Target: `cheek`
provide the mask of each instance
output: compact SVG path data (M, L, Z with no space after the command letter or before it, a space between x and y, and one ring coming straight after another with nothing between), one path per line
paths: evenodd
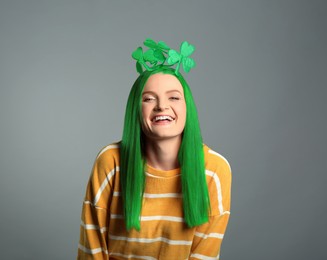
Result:
M186 105L183 105L178 108L179 117L184 124L185 124L186 118Z
M144 120L147 116L147 110L145 106L143 104L142 108L141 112L142 110L142 117Z
M142 118L143 122L147 122L145 121L149 120L150 114L151 114L151 110L150 106L143 105L142 108Z

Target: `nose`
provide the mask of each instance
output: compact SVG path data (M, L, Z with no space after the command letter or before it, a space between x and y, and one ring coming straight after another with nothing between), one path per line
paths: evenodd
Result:
M168 107L168 106L164 100L160 99L159 100L158 98L157 103L154 109L156 111L163 111L169 108Z

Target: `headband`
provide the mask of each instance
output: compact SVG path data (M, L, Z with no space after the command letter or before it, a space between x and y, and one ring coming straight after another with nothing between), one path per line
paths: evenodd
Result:
M157 43L152 39L148 38L143 43L148 49L144 53L142 47L138 47L132 54L132 58L136 60L136 69L138 73L143 74L143 67L148 71L152 71L160 67L173 67L176 63L175 74L179 75L180 66L182 63L183 70L187 73L193 68L194 68L196 64L194 60L189 56L195 51L195 47L186 41L182 42L179 52L170 48L165 42L161 41Z

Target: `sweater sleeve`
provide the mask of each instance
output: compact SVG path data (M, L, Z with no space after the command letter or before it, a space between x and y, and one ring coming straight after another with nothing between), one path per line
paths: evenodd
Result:
M224 234L228 223L229 217L229 213L222 214L224 215L210 217L208 222L198 227L196 230L193 241L191 254L189 259L201 259L214 260L219 259L220 250Z
M87 185L85 198L84 199L81 217L80 236L77 259L80 260L98 260L109 259L108 250L108 227L109 223L108 210L108 205L111 198L110 174L114 171L114 167L110 165L110 160L108 166L108 160L102 155L96 159Z
M230 215L231 185L231 170L227 161L225 161L213 172L207 170L206 173L210 178L208 185L211 204L211 215L208 222L197 227L194 236L191 250L190 259L202 259L213 260L219 259L222 241L227 227Z
M96 260L109 259L107 247L107 240L106 238L107 230L105 222L106 222L106 216L107 214L105 209L97 208L90 204L84 204L82 212L82 219L80 229L80 240L78 250L78 260Z

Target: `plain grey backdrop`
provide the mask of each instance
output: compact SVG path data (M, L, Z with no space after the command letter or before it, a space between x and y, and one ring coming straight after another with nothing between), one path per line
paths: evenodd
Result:
M233 169L232 214L222 247L221 260L327 259L326 237L327 131L326 113L327 83L327 1L309 0L202 0L165 1L149 0L100 0L31 1L1 0L0 5L0 186L0 259L75 259L78 245L81 208L86 186L95 156L102 147L121 138L124 113L128 93L137 76L131 54L147 37L164 41L176 50L184 39L197 46L194 55L197 65L186 78L192 89L197 105L205 143L228 159Z

